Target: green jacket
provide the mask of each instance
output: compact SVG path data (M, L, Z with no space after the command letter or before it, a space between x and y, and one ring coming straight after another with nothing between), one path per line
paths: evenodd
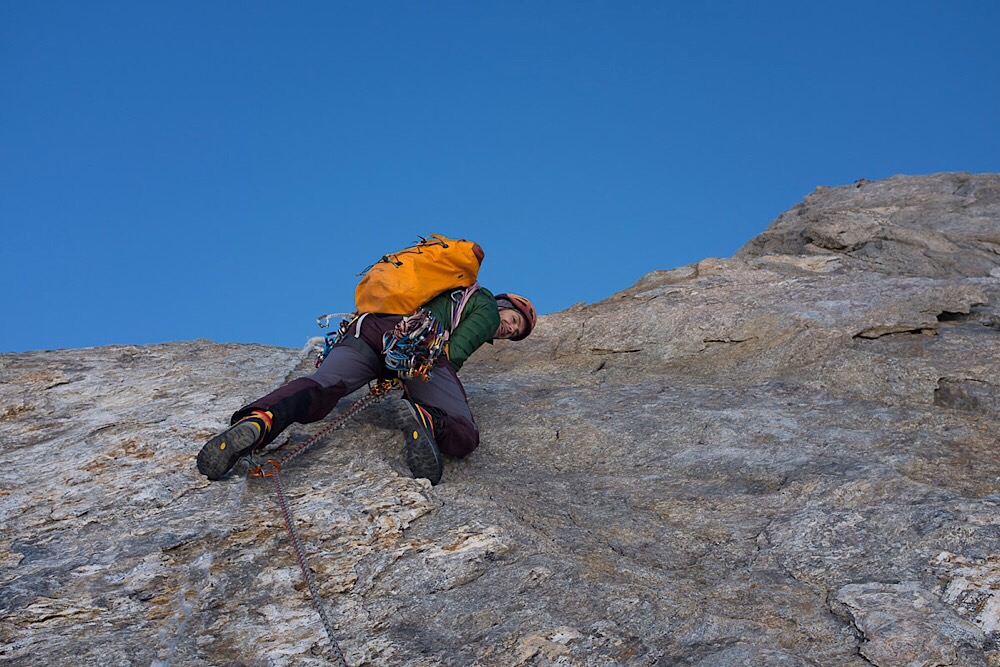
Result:
M495 297L488 289L480 288L471 296L462 313L458 326L450 332L447 350L449 361L457 372L473 352L485 343L492 344L493 338L500 324L499 312ZM423 306L439 321L444 323L446 328L450 330L454 302L451 295L456 291L450 290L439 295Z

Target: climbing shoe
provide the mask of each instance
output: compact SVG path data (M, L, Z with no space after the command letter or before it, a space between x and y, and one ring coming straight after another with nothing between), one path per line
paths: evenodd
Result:
M440 481L443 471L443 462L441 454L434 436L434 419L427 409L409 400L404 400L414 419L414 424L403 431L406 439L405 455L407 464L415 478L427 478L432 484L436 484Z
M268 411L255 410L232 426L214 437L203 446L197 457L197 466L199 471L211 480L219 480L231 470L240 458L252 452L254 448L262 442L270 430L273 415Z

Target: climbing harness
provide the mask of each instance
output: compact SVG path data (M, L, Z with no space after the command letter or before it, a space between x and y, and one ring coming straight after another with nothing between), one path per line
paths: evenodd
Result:
M404 317L394 329L383 336L383 352L387 369L397 374L400 379L425 381L429 378L436 359L445 349L450 332L457 328L466 305L472 296L481 287L478 281L465 288L455 290L451 293L452 307L450 327L446 328L424 309L419 309L411 315ZM322 349L318 349L314 367L319 368L334 346L345 337L353 324L357 322L356 335L360 335L361 323L369 313L332 313L316 317L319 328L328 328L333 318L342 317L338 330L327 332L324 337Z
M436 320L428 311L421 309L410 316L404 317L391 332L387 332L383 337L383 351L386 368L403 380L418 379L425 382L429 377L434 364L443 351L447 338L444 325Z
M398 380L380 380L370 387L369 393L359 399L334 420L299 446L277 459L270 459L259 465L251 455L247 457L251 463L251 468L246 477L263 478L268 477L272 479L278 504L299 565L308 588L314 605L320 617L339 667L347 667L347 663L334 635L333 628L324 608L311 570L306 561L305 552L281 483L280 474L286 464L313 446L322 436L341 427L353 415L380 400L398 385ZM271 466L266 471L265 466Z

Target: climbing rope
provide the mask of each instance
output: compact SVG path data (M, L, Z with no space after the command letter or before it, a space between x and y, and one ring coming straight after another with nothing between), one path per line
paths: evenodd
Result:
M380 400L399 384L397 380L381 380L370 387L369 393L359 399L328 425L312 436L307 441L277 459L270 459L262 464L257 464L250 455L251 467L246 476L256 478L270 477L273 483L278 504L299 565L308 588L314 605L320 617L331 646L338 667L349 667L334 634L333 627L324 608L311 570L306 561L304 548L294 523L294 519L281 483L280 472L287 463L310 448L324 435L339 428L353 415ZM265 470L264 466L270 466L270 470Z
M311 570L306 562L305 551L280 479L280 473L286 464L310 448L328 433L341 427L351 417L364 408L378 401L400 384L400 380L427 380L435 362L444 350L447 339L447 329L428 312L422 309L400 321L392 331L386 333L383 339L385 367L398 376L390 380L381 380L371 385L369 393L359 399L333 421L297 447L277 458L258 463L251 454L247 458L252 465L246 477L259 478L270 477L274 485L275 495L301 571L332 648L338 667L347 667L347 663L334 634L333 627L323 605ZM324 336L323 347L317 354L315 365L319 367L333 348L347 333L358 314L331 313L317 318L317 324L322 328L328 328L332 318L346 315L335 332L329 332ZM473 291L478 288L478 283L459 294L458 314ZM458 315L453 312L453 324L457 324Z

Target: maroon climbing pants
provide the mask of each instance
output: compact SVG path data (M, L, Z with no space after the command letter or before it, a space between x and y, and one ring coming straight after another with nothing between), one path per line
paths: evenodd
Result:
M400 321L400 316L378 316L370 314L355 321L314 374L294 380L239 410L232 416L233 423L253 410L270 410L273 415L272 429L264 445L271 441L290 424L315 422L327 416L342 398L374 380L394 377L385 367L382 346L383 335ZM426 407L436 408L444 418L435 420L435 435L440 451L451 456L465 457L479 445L479 434L461 381L443 354L438 359L428 380L424 382L417 380L403 381L404 391L411 400Z

